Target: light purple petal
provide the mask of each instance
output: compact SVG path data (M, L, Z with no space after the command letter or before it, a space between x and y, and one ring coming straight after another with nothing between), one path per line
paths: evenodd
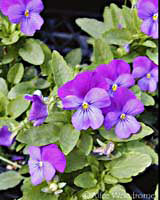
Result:
M40 162L41 158L41 152L40 147L35 146L31 146L28 148L28 152L29 154L33 161L34 160L39 160Z
M146 74L151 70L151 66L152 64L151 60L150 60L145 56L140 56L136 57L133 61L133 70L132 74L134 78L140 78L144 76Z
M153 79L157 82L158 82L158 66L155 67L155 69L154 67L150 73Z
M128 115L127 115L125 120L119 120L118 124L116 125L115 132L118 138L128 138L131 134L135 134L136 133L140 130L141 126L139 122L137 121L135 117Z
M24 99L29 101L33 101L32 95L26 95L25 94Z
M16 4L22 4L21 0L0 0L0 12L1 10L4 15L8 15L8 9L12 6Z
M105 117L104 124L104 128L105 126L106 130L110 130L113 126L117 124L120 116L120 112L111 112L107 113L107 115Z
M66 167L66 160L65 156L61 150L59 148L55 147L51 146L53 145L49 145L44 147L43 146L42 153L42 160L45 161L46 161L52 164L53 167L58 171L62 173L63 173Z
M24 15L25 7L21 5L17 4L16 5L12 5L14 6L9 7L8 11L8 15L9 19L12 23L16 23L16 24L20 23L25 16Z
M158 20L152 23L152 27L150 31L150 34L149 34L152 38L157 39L158 39L158 35L159 25Z
M115 82L118 86L129 87L130 87L135 84L135 81L132 75L130 74L123 74L119 76L118 77Z
M12 133L9 131L7 126L3 126L0 130L0 145L9 147L10 146L11 146L14 140L15 139L11 137Z
M41 0L34 0L30 1L27 5L27 9L29 10L33 10L31 11L39 13L44 9L43 2Z
M152 78L150 78L148 84L149 82L148 89L150 92L154 92L157 88L157 82Z
M52 179L54 176L56 172L55 168L52 166L53 165L48 162L43 162L43 172L44 178L45 178L47 182L52 180Z
M150 36L156 39L157 37L158 39L158 23L153 21L152 18L147 18L149 19L144 20L141 26L141 31Z
M79 97L72 95L68 95L70 96L66 96L62 101L63 105L63 109L71 110L75 110L76 109L81 105L82 105L83 99L80 99Z
M33 12L31 12L29 17L23 18L21 25L21 31L25 34L31 36L33 36L36 31L36 30L40 30L42 25L43 25L44 21L42 17L38 14Z
M36 120L32 120L34 121L33 126L39 126L43 124L45 122L46 116L43 118L38 119Z
M87 94L84 99L84 101L98 108L101 108L108 107L111 103L108 93L103 89L99 88L92 88Z
M149 79L146 77L143 78L138 81L138 86L139 86L141 90L146 91L149 89Z
M136 115L142 113L144 110L144 106L142 102L140 100L136 99L132 99L130 100L124 105L123 110L122 112L129 115Z

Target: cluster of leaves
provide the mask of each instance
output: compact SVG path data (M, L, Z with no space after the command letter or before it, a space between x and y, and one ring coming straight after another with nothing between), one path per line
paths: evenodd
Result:
M119 58L131 63L136 56L146 55L158 65L158 51L157 42L144 34L140 30L141 22L137 15L137 11L134 6L130 9L125 6L121 9L112 3L109 7L105 7L103 16L104 22L93 19L85 18L76 19L76 23L89 34L88 43L93 46L93 52L90 65L85 64L81 64L82 53L80 49L76 49L72 51L64 58L56 51L52 52L47 46L39 40L28 38L21 34L17 26L9 23L6 17L0 16L0 127L7 124L16 136L16 143L10 148L18 153L28 154L27 147L31 145L37 146L41 146L53 143L58 144L65 155L67 159L67 167L64 174L59 175L60 180L67 183L62 194L57 195L41 192L47 183L43 183L38 186L33 186L27 176L28 172L27 164L22 166L18 171L10 171L0 174L0 190L4 190L15 186L23 180L23 184L22 188L23 196L20 200L31 200L40 199L55 200L59 199L74 200L97 199L99 194L103 200L115 200L119 199L132 200L131 196L127 193L123 185L125 183L131 182L133 177L139 174L152 164L158 164L158 157L155 151L149 146L144 138L154 133L153 129L143 123L141 131L137 134L132 136L128 139L118 139L113 130L107 132L103 127L96 131L90 129L86 131L81 131L75 130L71 124L71 111L62 111L60 102L57 95L57 89L72 78L81 71L93 69L98 65L104 63L108 64L113 59ZM31 94L38 89L42 90L44 96L49 97L49 115L44 124L38 127L34 127L28 120L30 105L24 98L24 94ZM106 145L110 142L113 142L115 146L113 151L110 156L95 156L92 152L93 148L99 146L98 138ZM142 91L136 84L132 89L139 99L143 102L145 106L156 106L154 98L157 94L150 94ZM130 52L126 53L124 45L130 45ZM118 28L120 24L123 28Z

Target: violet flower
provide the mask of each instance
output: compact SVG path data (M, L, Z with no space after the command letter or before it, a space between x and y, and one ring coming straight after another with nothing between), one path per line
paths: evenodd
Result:
M44 179L45 180L48 182L52 180L52 179L55 175L56 171L63 173L66 167L66 159L64 155L60 150L56 144L51 144L49 145L41 147L31 146L28 149L30 157L30 158L28 162L29 167L29 171L31 175L31 181L33 185L37 185L41 183Z
M145 56L139 56L133 60L133 71L132 73L134 78L141 78L138 80L138 84L141 89L141 90L146 91L154 92L157 88L158 78L158 66Z
M43 98L42 96L38 95L35 93L32 95L25 95L25 99L32 102L32 107L30 112L29 119L30 121L34 121L34 126L38 126L42 124L43 124L43 123L47 117L48 115L48 109L46 104L44 103Z
M109 85L110 86L109 91L110 96L113 96L114 92L118 89L118 87L124 86L122 87L128 87L126 88L133 86L135 82L133 77L130 73L130 65L124 61L122 60L113 60L108 64L103 64L99 65L96 69L96 73L97 72L103 76L104 76L106 81Z
M139 0L137 4L138 14L138 15L143 21L141 28L142 32L143 32L148 35L156 39L158 38L158 0Z
M139 122L136 120L135 116L139 114L144 111L144 106L140 100L138 100L132 91L126 88L122 87L120 87L115 93L114 97L112 99L112 103L110 107L106 108L105 112L106 112L105 120L104 121L104 125L106 129L106 130L110 130L114 125L115 127L115 132L118 138L126 138L130 137L131 134L135 134L136 133L140 130L141 126Z
M0 145L3 146L7 146L8 147L12 145L14 141L14 138L12 138L12 133L9 131L7 126L3 126L0 130Z
M110 99L105 89L107 88L106 81L102 78L101 80L101 76L97 76L97 73L93 71L87 71L89 72L84 72L78 75L77 75L75 79L67 83L58 90L58 94L62 101L63 107L63 109L70 110L77 110L72 117L72 123L74 127L78 130L85 130L89 128L90 127L93 129L97 129L103 124L104 118L101 109L110 105Z
M40 29L44 22L42 18L39 14L43 9L44 8L43 4L41 0L0 0L0 9L4 15L8 16L8 17L11 22L11 23L20 24L21 28L21 30L24 34L32 36L37 31L35 30L40 30Z

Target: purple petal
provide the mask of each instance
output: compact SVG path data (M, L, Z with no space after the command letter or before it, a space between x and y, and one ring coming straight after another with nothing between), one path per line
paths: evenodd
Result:
M93 130L97 129L101 127L104 121L104 117L101 110L93 106L91 106L89 107L88 116L90 124L90 126Z
M16 23L17 24L21 22L23 20L24 16L25 6L19 4L15 4L17 5L14 5L10 7L9 7L8 11L8 15L9 19L12 23Z
M132 134L137 133L140 129L141 125L140 124L136 119L135 117L128 115L127 115L125 120L119 120L118 124L116 125L115 132L118 138L127 138Z
M44 9L43 2L41 0L34 0L30 1L27 5L27 9L29 10L33 10L31 11L39 13Z
M142 102L140 100L136 99L132 99L130 100L124 105L123 110L122 112L129 115L136 115L142 113L144 110L144 106Z
M159 26L158 19L156 22L155 20L152 24L152 28L151 28L149 36L150 36L155 39L158 39L158 34Z
M26 95L25 94L24 99L29 101L33 101L33 99L32 95Z
M90 124L87 111L85 111L81 108L80 108L73 114L72 119L72 123L75 128L75 129L80 130L87 130L90 126Z
M157 82L158 82L158 66L155 67L155 69L154 67L150 73L153 79Z
M41 168L39 167L39 163L37 161L33 160L29 160L28 164L29 166L29 171L31 175L31 181L33 185L37 185L41 183L42 182L44 178L43 173L43 168Z
M46 116L43 118L42 118L36 120L32 120L34 121L33 126L39 126L43 124L46 118Z
M77 98L79 97L72 95L68 95L70 96L66 96L62 101L63 105L63 109L71 110L75 110L76 109L82 104L83 100L84 99Z
M42 160L45 161L46 161L52 164L55 169L60 172L63 173L66 167L66 159L64 153L63 155L63 151L62 153L59 148L56 148L51 145L49 145L44 147L43 146L42 153Z
M149 79L146 77L143 78L138 81L138 86L139 86L141 90L146 91L149 89Z
M135 84L135 82L133 76L130 74L123 74L121 75L117 78L115 82L118 86L129 87L130 87Z
M43 25L44 21L42 17L38 14L33 12L31 12L29 17L27 18L23 18L21 25L21 31L25 34L31 36L33 36L36 31L36 30L40 30L42 25Z
M92 105L98 108L103 108L109 106L111 103L108 93L103 89L99 88L92 88L87 94L84 99L85 102L87 102Z
M150 36L156 39L158 38L158 22L155 22L151 19L153 18L149 18L145 20L144 20L141 26L141 31Z
M12 133L9 131L7 126L3 126L0 130L0 145L3 146L7 146L8 147L12 145L14 140L15 139L11 137Z
M16 4L20 4L21 2L21 0L0 0L0 12L1 10L4 15L8 15L8 9L12 6Z
M41 152L40 147L35 146L31 146L28 148L28 152L30 156L33 160L39 160L40 162L41 158Z
M117 124L120 116L120 112L111 112L107 113L107 115L105 117L104 124L104 128L105 126L106 130L110 130L113 126Z
M56 172L56 171L52 165L53 164L51 164L48 162L43 162L43 174L47 182L52 180L52 179L54 176Z
M151 60L150 60L145 56L140 56L136 57L133 61L133 71L132 73L134 78L140 78L144 76L146 74L151 70L151 66L152 64Z
M74 95L78 97L83 99L89 90L95 87L97 87L107 89L109 88L104 78L100 75L94 71L87 71L79 74L72 80L68 82L62 86L58 89L58 96L62 99L67 96L72 95Z
M150 92L154 92L157 88L157 82L152 78L150 78L148 84L149 82L148 89Z

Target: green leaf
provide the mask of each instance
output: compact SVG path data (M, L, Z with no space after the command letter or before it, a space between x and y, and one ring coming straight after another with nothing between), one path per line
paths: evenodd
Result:
M111 29L115 28L113 20L111 11L109 7L107 7L109 6L105 7L103 15L104 21L106 27L106 31L110 30Z
M142 172L148 167L151 165L152 161L151 157L149 155L140 153L138 152L130 152L115 160L109 162L108 165L107 165L112 176L116 177L117 178L128 178L133 176L137 176L138 174Z
M10 45L15 43L19 40L20 32L21 31L14 31L14 32L8 35L8 37L4 37L1 41L4 45Z
M34 39L27 39L23 46L19 50L19 54L22 58L25 61L34 65L39 65L43 64L44 60L44 54L42 49L39 43L40 42L38 42Z
M153 49L149 49L146 51L146 55L156 64L158 65L158 48L154 49L153 51Z
M153 97L148 94L144 92L141 92L141 100L145 107L146 106L154 106L155 105L155 101Z
M149 40L148 40L146 41L141 45L148 47L155 48L157 47L155 43L153 41Z
M88 189L82 190L80 197L83 199L81 200L95 200L98 198L95 199L94 196L95 198L96 194L98 194L99 190L99 188L97 185L96 187Z
M93 46L94 47L93 52L93 63L95 63L97 65L102 64L100 63L107 64L112 60L113 60L113 56L110 46L102 39L98 39L96 40L95 38Z
M137 97L137 98L141 100L141 94L142 92L138 85L135 85L130 88L134 93Z
M34 85L32 86L39 89L45 89L49 87L50 87L51 84L46 80L42 78L37 78L39 79L35 79L30 82Z
M110 190L105 192L102 196L102 200L122 200L120 199L127 200L132 200L131 196L126 192L124 187L123 186L118 184L118 185L113 186Z
M16 59L18 53L17 52L17 48L16 50L15 46L9 46L4 48L3 48L2 52L3 52L1 56L0 54L0 65L3 65L8 64L14 60L15 59Z
M7 97L1 92L0 93L0 115L1 117L7 115L7 106L9 102L8 101Z
M114 184L118 183L118 179L108 174L107 173L104 177L104 182L107 184Z
M78 48L74 49L68 53L65 57L66 62L72 66L76 66L76 65L81 63L82 57L82 53L81 48Z
M115 129L113 128L109 131L105 131L107 130L103 127L99 129L101 136L108 140L110 140L114 142L126 142L134 140L139 140L147 136L152 134L154 132L153 129L152 129L148 126L144 125L146 124L141 123L141 127L142 126L140 131L138 131L140 132L132 135L130 135L132 136L127 139L119 139L116 135L114 131Z
M156 191L155 192L155 196L154 200L159 200L159 185L157 183Z
M23 76L24 72L24 67L22 63L16 63L16 64L12 66L9 70L8 74L7 75L7 80L11 83L16 84L20 82Z
M85 18L80 18L76 19L76 24L83 30L93 37L97 39L101 37L102 35L107 29L106 30L106 25L102 22L95 19Z
M54 195L53 193L51 194L45 193L41 191L42 189L43 188L47 186L48 185L44 182L41 184L37 186L33 186L31 183L30 179L27 178L24 182L23 186L22 187L23 195L22 200L58 200L58 196Z
M82 135L78 144L78 147L81 152L86 155L89 155L92 149L93 145L93 139L91 135L85 133L83 134Z
M60 146L65 155L68 155L73 149L76 145L79 139L80 133L81 132L73 128L73 126L69 124L67 124L63 126L60 130L60 141L59 139Z
M74 149L67 157L67 166L65 172L68 173L79 170L79 169L83 169L86 166L88 166L88 162L87 161L86 156L76 149Z
M55 82L57 86L58 87L59 87L71 79L72 79L73 75L71 68L69 68L69 67L66 63L64 59L57 51L53 51L52 56L52 69Z
M17 137L17 140L23 143L33 146L42 146L47 145L53 143L55 143L59 138L59 128L53 124L45 124L38 127L33 127L24 131L20 132Z
M130 32L126 29L111 29L111 30L104 33L103 36L104 40L109 44L120 45L130 44L132 41L132 36Z
M17 127L18 126L18 122L16 120L9 118L0 118L0 127L5 126L3 125L7 125L10 129L13 129L13 127Z
M91 188L96 186L97 182L97 180L95 178L93 173L89 172L85 172L77 176L74 180L74 184L79 187L84 188Z
M14 171L9 171L7 172L1 173L0 176L0 190L4 190L15 187L17 185L23 180L23 178L18 172Z
M29 102L25 100L23 96L19 96L9 102L7 109L8 115L12 118L16 119L18 117L27 110L28 107L30 103Z
M137 141L130 141L132 142L128 142L127 145L127 150L130 152L138 152L144 154L146 154L150 156L152 160L152 164L154 164L158 165L158 154L149 146L141 142Z
M8 87L6 81L2 78L0 78L0 92L1 92L5 95L9 94L8 93Z

